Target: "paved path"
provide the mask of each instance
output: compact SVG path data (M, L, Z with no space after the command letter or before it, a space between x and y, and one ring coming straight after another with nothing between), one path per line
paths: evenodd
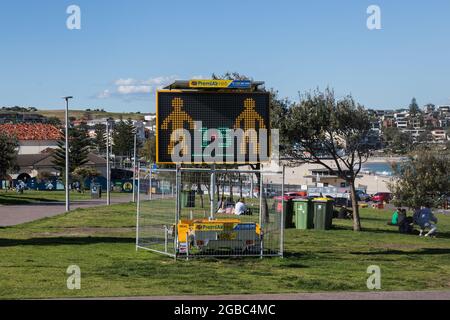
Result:
M117 300L183 300L187 301L204 300L236 300L240 301L245 300L325 300L450 300L450 290L448 291L395 291L389 292L383 291L361 292L334 292L312 293L280 294L265 294L243 295L226 295L204 296L159 296L137 297L111 298Z
M0 206L0 227L11 226L20 224L48 217L56 216L65 212L65 202L42 202L29 205L14 205ZM71 209L95 207L96 206L106 205L106 199L100 199L96 200L87 200L71 201ZM128 196L111 197L111 204L122 203L126 203L131 201L132 195Z

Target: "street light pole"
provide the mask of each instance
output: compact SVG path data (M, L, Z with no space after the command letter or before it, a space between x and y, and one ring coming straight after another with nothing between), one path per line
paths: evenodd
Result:
M133 187L132 192L133 190L132 201L135 202L136 202L135 182L136 180L136 156L137 138L137 134L135 131L134 136L134 144L133 161Z
M110 137L109 124L109 120L107 120L106 123L106 133L107 137L106 146L106 154L107 174L106 172L107 178L107 204L109 207L110 203L110 188L111 190L110 179L111 175L110 174Z
M70 212L70 203L69 182L69 100L74 98L71 96L67 96L62 98L66 101L65 114L65 188L66 208L66 212Z

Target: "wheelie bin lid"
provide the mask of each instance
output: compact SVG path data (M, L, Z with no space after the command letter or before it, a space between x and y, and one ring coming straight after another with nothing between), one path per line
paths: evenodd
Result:
M284 195L286 196L278 196L274 197L274 199L280 201L284 199L286 201L292 200L298 198L294 196L288 196Z
M295 202L307 202L311 201L311 199L307 197L298 197L292 200Z
M318 198L314 198L313 201L320 202L324 202L333 201L332 199L324 197L320 198L320 197Z

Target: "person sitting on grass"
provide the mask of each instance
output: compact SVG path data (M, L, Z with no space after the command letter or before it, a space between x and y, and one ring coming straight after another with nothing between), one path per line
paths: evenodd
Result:
M392 216L391 221L387 224L393 226L397 226L398 224L399 213L401 212L401 208L397 208L394 212Z
M346 208L348 207L342 206L339 210L337 217L339 219L352 219L352 213L351 211Z
M419 215L417 221L420 228L420 232L419 236L423 236L423 232L427 229L429 229L429 230L425 235L425 237L427 237L435 235L437 228L436 223L437 225L437 219L433 214L429 205L427 205L421 209L419 213Z
M405 209L402 209L400 213L399 214L398 220L399 232L405 234L412 234L413 232L413 218L407 216L407 213Z
M247 205L246 207L245 200L242 198L240 198L236 204L235 207L234 213L237 215L243 215L247 214L248 210Z

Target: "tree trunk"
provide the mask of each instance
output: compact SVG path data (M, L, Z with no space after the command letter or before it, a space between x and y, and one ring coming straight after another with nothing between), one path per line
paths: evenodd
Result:
M201 209L202 208L204 208L204 201L203 192L201 188L201 184L199 182L197 185L197 191L199 192L197 192L200 196Z
M215 190L216 188L217 202L221 201L220 200L220 187L222 187L222 198L223 196L223 192L224 194L223 188L223 184L219 183L220 180L219 177L218 178L216 173L216 179L215 184L216 182L216 186Z
M239 191L240 197L242 200L243 196L243 184L241 175L239 172Z
M229 182L230 198L232 202L234 197L233 192L233 188L232 177L230 174Z
M361 225L359 213L359 208L356 193L354 182L354 179L353 181L349 181L350 187L352 205L353 213L353 230L356 231L361 231Z

